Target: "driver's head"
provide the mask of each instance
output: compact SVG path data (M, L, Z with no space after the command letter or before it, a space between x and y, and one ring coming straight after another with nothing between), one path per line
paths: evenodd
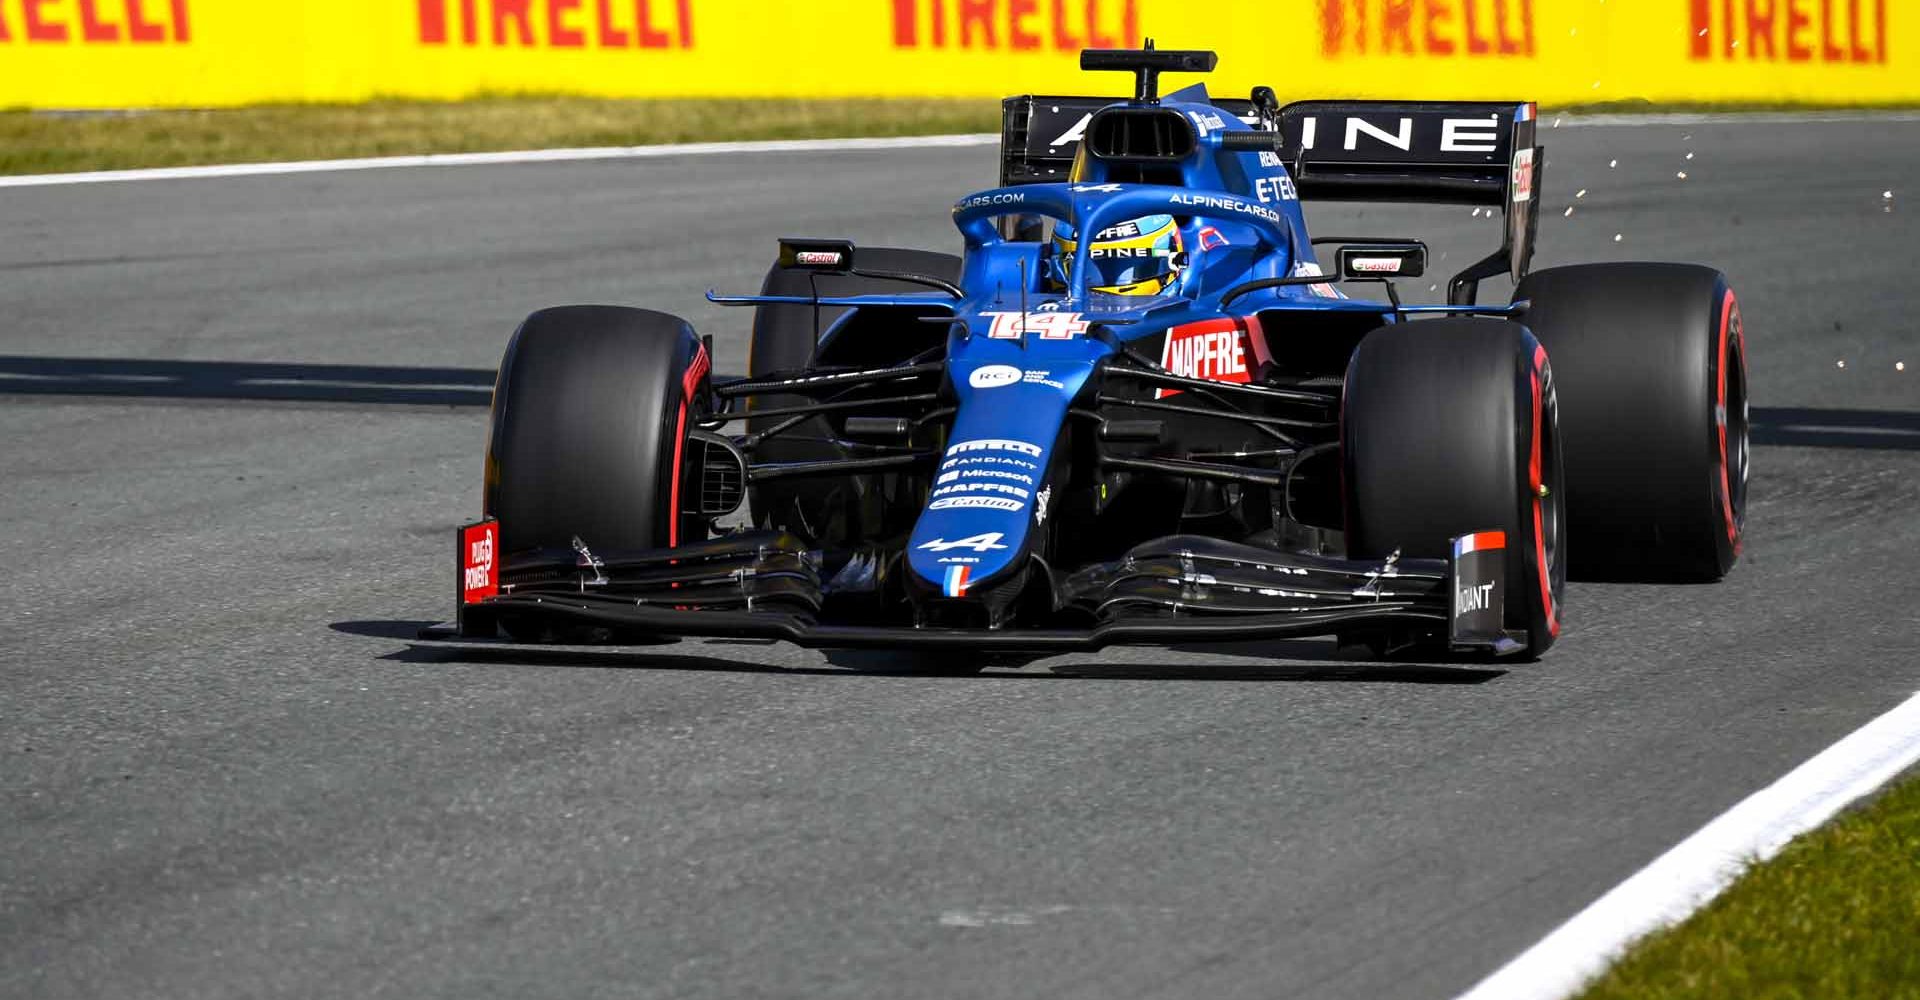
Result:
M1153 296L1171 289L1185 263L1185 254L1180 232L1172 215L1155 215L1123 222L1095 234L1089 251L1089 291L1123 296ZM1057 270L1062 280L1069 282L1078 240L1075 230L1064 222L1057 226L1053 238Z

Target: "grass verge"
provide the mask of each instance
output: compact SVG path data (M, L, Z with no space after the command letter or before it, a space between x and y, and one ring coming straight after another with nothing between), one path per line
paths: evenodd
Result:
M624 146L702 141L991 132L999 130L998 102L973 100L617 100L559 97L498 97L452 103L390 100L354 105L273 105L221 110L90 113L0 112L0 174L48 173L190 165L566 147Z
M458 102L384 100L352 105L271 105L215 110L59 113L0 110L0 174L25 174L193 165L569 147L622 146L700 141L996 132L999 128L999 103L986 100L619 100L555 96L497 96ZM1545 109L1542 114L1729 110L1758 111L1819 109L1791 105L1695 106L1628 101Z
M1643 940L1582 994L1580 1000L1700 1000L1724 998L1746 1000L1915 1000L1920 997L1920 776L1911 776L1875 801L1793 842L1776 857L1747 871L1728 891L1684 923Z

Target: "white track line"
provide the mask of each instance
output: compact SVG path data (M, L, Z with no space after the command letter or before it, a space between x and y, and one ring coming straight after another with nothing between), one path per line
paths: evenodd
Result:
M32 175L0 176L0 188L50 186L131 181L194 179L419 167L492 165L730 154L848 151L979 146L997 144L998 133L948 135L732 142L556 149L201 166ZM1920 112L1809 112L1805 113L1745 113L1552 115L1549 127L1636 127L1652 125L1740 124L1811 124L1845 122L1920 122Z
M1648 933L1683 920L1723 891L1751 862L1772 857L1793 838L1820 825L1840 810L1920 761L1920 694L1862 727L1717 818L1626 880L1461 996L1457 1000L1556 1000L1572 995L1600 973L1633 942Z
M0 188L47 186L153 180L193 179L419 167L491 165L734 154L793 153L981 146L999 143L999 133L951 135L760 141L555 149L221 165L10 176L0 176Z

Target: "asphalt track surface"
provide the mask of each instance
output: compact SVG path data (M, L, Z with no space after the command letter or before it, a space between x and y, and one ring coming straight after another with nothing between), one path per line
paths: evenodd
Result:
M953 247L945 205L995 176L988 148L433 169L25 189L0 196L0 784L0 996L531 997L1449 997L1719 812L1919 688L1920 370L1915 270L1920 124L1773 122L1550 130L1541 263L1660 257L1720 264L1742 292L1751 344L1757 443L1747 558L1718 586L1574 585L1565 637L1545 661L1493 669L1338 662L1327 643L1105 651L957 680L902 675L888 659L714 641L592 657L466 658L410 642L415 629L450 612L452 526L477 512L489 372L518 317L547 303L630 302L681 311L717 338L721 371L743 368L745 314L705 306L705 288L755 289L777 234L846 234L863 243ZM1456 266L1498 240L1493 223L1453 209L1314 210L1321 231L1426 232Z

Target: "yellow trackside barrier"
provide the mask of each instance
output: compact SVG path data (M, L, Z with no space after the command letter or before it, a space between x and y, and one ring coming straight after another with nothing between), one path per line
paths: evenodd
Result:
M1213 48L1222 55L1213 90L1236 94L1265 82L1287 99L1301 97L1533 98L1547 103L1610 101L1920 103L1920 6L1913 0L394 0L0 0L0 107L89 108L363 100L372 97L457 98L486 93L538 92L630 97L775 96L998 97L1017 92L1123 93L1125 79L1089 77L1076 69L1079 48L1125 45L1153 35L1162 47Z

